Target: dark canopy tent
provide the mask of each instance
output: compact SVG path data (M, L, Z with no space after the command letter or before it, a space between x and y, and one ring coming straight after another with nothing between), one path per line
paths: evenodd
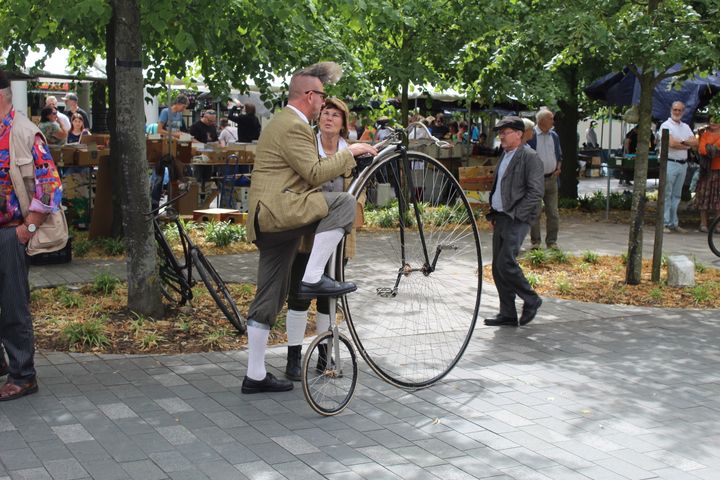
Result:
M678 85L672 85L676 78L670 77L661 81L655 89L653 96L652 117L656 120L666 120L669 116L671 104L675 101L681 101L687 106L682 120L690 125L696 111L705 107L716 93L720 92L720 78L717 71L706 77L695 76L691 79L678 82ZM603 101L610 105L621 106L638 105L640 97L640 84L634 74L627 67L621 72L610 73L598 79L583 90L587 96L594 100ZM669 70L676 73L682 66L676 65Z

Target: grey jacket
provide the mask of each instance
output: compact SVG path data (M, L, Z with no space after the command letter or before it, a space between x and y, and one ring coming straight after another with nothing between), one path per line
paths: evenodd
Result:
M544 184L543 165L536 151L526 146L520 146L510 161L502 180L502 188L501 193L504 212L511 217L520 221L531 224L535 221L540 212L538 205L544 194ZM499 168L497 168L490 197L494 194L497 185Z

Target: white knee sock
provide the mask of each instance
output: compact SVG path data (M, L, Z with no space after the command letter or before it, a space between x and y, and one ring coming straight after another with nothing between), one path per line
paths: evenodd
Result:
M319 334L326 332L329 328L330 322L330 318L329 314L318 313L316 315L316 333Z
M308 315L307 310L303 311L297 311L288 309L286 319L286 329L288 341L288 346L293 346L302 345L304 338Z
M270 330L252 325L248 325L247 331L248 335L248 364L247 375L250 379L259 381L265 379L266 375L265 362L265 353Z
M325 271L326 265L332 254L343 237L345 232L344 229L339 228L333 230L322 232L315 235L311 252L302 281L306 283L315 283L319 282L324 271Z

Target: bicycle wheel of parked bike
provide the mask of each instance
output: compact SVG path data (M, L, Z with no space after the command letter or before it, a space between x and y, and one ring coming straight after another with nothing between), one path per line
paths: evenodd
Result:
M315 411L326 416L338 414L346 407L352 398L355 390L358 372L355 352L348 338L339 333L337 339L337 349L333 346L333 342L336 338L332 331L327 331L317 336L307 349L303 359L302 374L303 392L308 402Z
M162 295L170 302L182 306L189 302L193 296L191 288L186 279L182 274L182 270L170 246L164 237L156 233L155 236L158 248L159 274L161 282L160 284Z
M364 205L364 228L357 232L357 253L340 272L343 280L356 282L359 289L343 298L350 331L360 353L372 369L384 380L403 388L419 388L429 386L449 373L464 353L474 329L480 303L482 271L481 252L475 216L458 182L440 162L424 154L398 153L368 168L350 189Z
M716 256L720 257L720 232L717 231L720 227L720 216L718 216L711 224L708 231L708 245L711 250Z
M194 266L218 306L227 318L240 333L246 333L246 320L240 313L234 300L225 283L220 276L201 251L194 247L191 251Z

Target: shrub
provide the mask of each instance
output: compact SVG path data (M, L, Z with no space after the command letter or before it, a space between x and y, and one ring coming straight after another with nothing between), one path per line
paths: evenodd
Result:
M562 197L558 199L558 208L569 209L574 209L578 207L579 206L579 202L577 198Z
M74 308L82 306L82 297L77 293L70 291L66 286L62 286L57 288L55 292L56 293L58 302L65 308Z
M146 350L157 347L160 341L164 340L163 336L158 333L159 332L152 330L154 331L146 332L140 339L140 344L142 349Z
M697 259L697 257L693 256L694 266L696 274L697 273L704 273L706 270L706 266Z
M111 343L106 336L105 317L100 318L95 318L83 321L79 320L68 323L62 330L61 334L64 339L72 349L79 346L81 348L102 348L107 346Z
M113 293L118 285L120 284L120 279L119 279L108 272L100 272L94 279L92 287L93 292L98 293L102 293L106 295Z
M78 238L77 240L73 239L72 246L72 250L74 255L78 257L84 257L90 250L92 246L92 242L90 240L83 238Z
M599 260L599 257L597 253L590 251L587 251L583 252L582 257L583 261L589 264L597 264Z
M228 221L224 222L213 222L205 223L205 239L219 247L223 247L232 243L245 240L246 236L245 226L233 224Z
M541 249L531 249L525 254L523 258L527 260L531 265L538 266L547 263L549 259L546 251Z
M690 288L690 293L692 296L695 303L698 304L706 302L711 299L711 291L708 284L700 284Z
M526 278L528 282L533 289L537 287L540 283L540 276L533 272L529 272L526 276Z
M569 263L570 259L567 253L555 248L550 250L550 258L554 263L565 264Z
M103 251L106 255L113 256L119 256L125 254L125 247L124 242L122 238L105 238L100 241L100 245Z
M565 277L561 277L556 280L556 287L559 293L562 294L568 294L572 291L572 287L570 281Z

